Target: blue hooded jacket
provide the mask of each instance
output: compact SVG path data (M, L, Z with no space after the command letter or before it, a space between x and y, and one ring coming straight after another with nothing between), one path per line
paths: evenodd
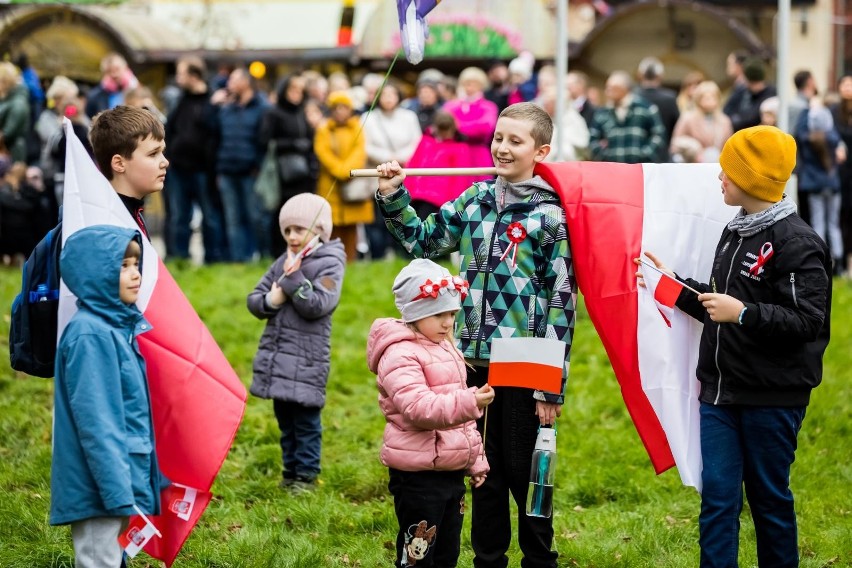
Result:
M61 274L67 286L78 298L78 310L62 333L56 356L50 524L57 525L98 517L134 515L134 504L145 514L159 515L161 478L156 456L151 407L144 360L139 352L136 336L152 329L135 304L127 305L119 299L119 278L125 251L131 240L141 241L139 230L99 225L81 229L67 239L60 257Z

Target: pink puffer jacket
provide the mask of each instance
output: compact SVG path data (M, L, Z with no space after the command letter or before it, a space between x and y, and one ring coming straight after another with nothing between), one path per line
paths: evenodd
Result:
M375 321L371 327L367 347L368 366L377 376L380 407L387 420L380 459L385 466L406 471L451 471L464 470L470 475L486 474L489 469L474 420L482 415L482 410L477 407L473 388L467 388L464 361L458 349L448 341L436 344L408 327L400 320L386 318Z

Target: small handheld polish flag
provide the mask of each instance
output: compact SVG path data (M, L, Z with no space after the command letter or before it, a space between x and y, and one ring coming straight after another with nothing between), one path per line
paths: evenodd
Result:
M136 511L138 516L132 518L126 530L119 536L118 541L126 553L130 558L134 558L139 552L141 552L153 536L163 537L151 521L134 505Z
M535 389L557 394L561 394L566 344L560 340L534 337L532 338L496 338L492 340L488 379L491 386L510 386Z
M685 288L697 294L698 292L654 266L643 258L641 262L643 266L643 277L645 282L646 288L656 303L657 307L667 326L671 329L674 316L675 303L681 291Z

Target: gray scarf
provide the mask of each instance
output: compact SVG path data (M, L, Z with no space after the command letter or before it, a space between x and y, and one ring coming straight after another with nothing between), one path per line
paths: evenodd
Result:
M495 191L498 209L498 212L502 212L506 207L512 204L522 202L531 195L541 190L554 193L553 188L544 180L537 175L529 179L516 183L511 183L498 176L495 182Z
M796 213L797 209L796 204L785 196L781 200L770 207L760 212L752 214L746 214L745 210L741 209L737 216L729 222L727 226L730 231L738 233L742 237L749 237L759 232L792 214Z

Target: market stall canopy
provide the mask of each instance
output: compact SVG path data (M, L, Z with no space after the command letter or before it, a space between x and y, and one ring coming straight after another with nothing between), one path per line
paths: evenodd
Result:
M28 54L31 63L47 76L63 74L85 81L96 82L100 79L99 63L104 54L114 51L124 54L129 61L144 62L157 58L151 56L161 51L180 52L193 48L186 38L176 30L151 16L104 7L59 5L45 6L30 5L5 12L0 27L0 49L3 53L24 52Z
M338 47L338 36L344 7L353 7L353 3L342 0L266 0L244 1L224 0L201 2L189 2L178 0L151 2L148 7L152 16L178 26L196 48L210 51L225 50L254 50L265 51L303 49L326 49ZM352 40L357 41L371 15L381 0L359 0L354 6L354 20L352 24Z
M468 59L506 59L514 57L522 50L529 51L538 58L550 59L556 53L556 21L541 0L444 0L426 16L431 34L426 43L425 60L437 58ZM385 1L375 10L365 28L358 49L358 55L366 60L392 57L401 46L399 22L396 2Z

